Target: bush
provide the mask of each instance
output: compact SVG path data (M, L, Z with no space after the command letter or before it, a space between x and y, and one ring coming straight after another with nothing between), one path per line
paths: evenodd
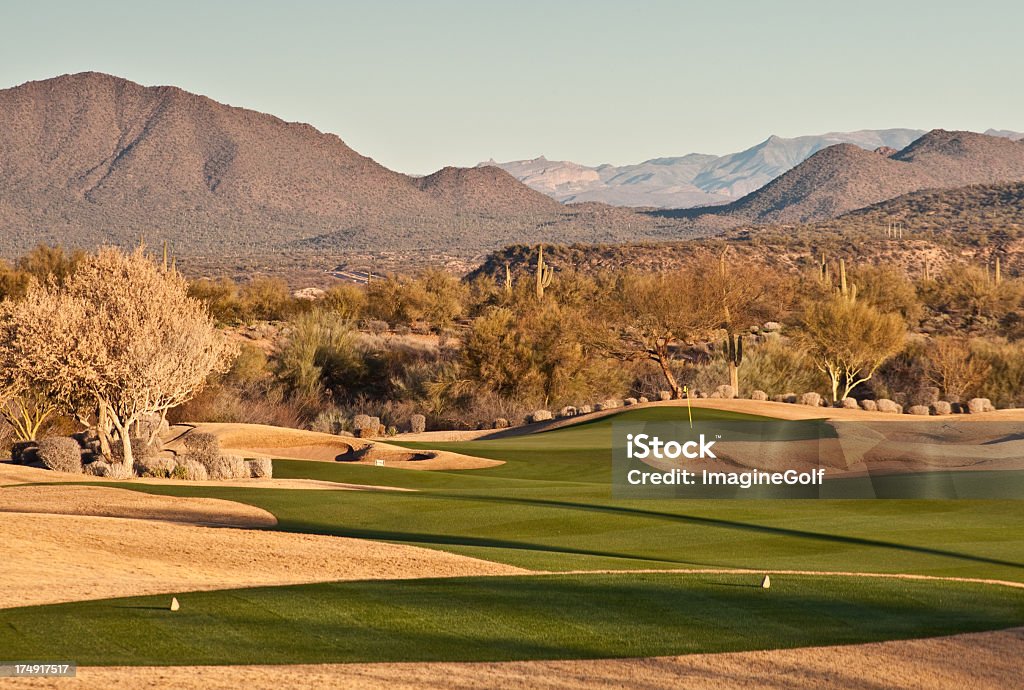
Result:
M197 461L186 457L178 460L170 476L175 479L191 481L206 481L209 477L205 466Z
M425 431L426 423L426 419L424 415L420 414L414 414L410 416L410 429L411 433L421 433Z
M345 430L348 420L340 410L336 409L331 409L320 412L310 425L310 430L317 432L337 435Z
M272 478L273 474L272 467L272 461L268 458L252 458L244 461L249 473L249 477L254 478Z
M167 478L171 476L176 466L176 461L172 458L155 455L137 461L137 470L141 476L146 477Z
M198 455L204 455L219 454L220 450L220 446L219 439L213 434L205 432L198 432L194 431L184 436L184 445L189 453L194 453Z
M245 478L250 477L250 470L242 457L224 454L220 455L204 464L210 479L217 480L223 480Z
M68 437L49 437L38 442L37 451L37 456L40 462L47 468L55 471L79 474L82 473L82 465L81 448L76 440Z

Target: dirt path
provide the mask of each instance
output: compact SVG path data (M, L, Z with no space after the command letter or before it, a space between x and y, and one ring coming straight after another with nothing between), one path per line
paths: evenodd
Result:
M270 666L82 668L74 682L59 678L7 681L14 688L79 688L100 690L126 688L199 688L223 690L239 687L272 687L282 690L313 687L378 688L416 688L420 689L521 687L542 690L575 690L581 688L626 688L645 690L668 687L695 690L726 688L759 688L769 690L839 688L846 690L879 690L889 688L1003 690L1024 685L1024 666L1019 662L1024 650L1024 628L915 640L844 646L633 659L483 663L426 663Z
M199 526L132 519L61 515L10 513L0 515L0 542L4 548L0 567L0 608L136 595L342 580L416 578L523 574L528 572L519 568L425 548L338 537Z

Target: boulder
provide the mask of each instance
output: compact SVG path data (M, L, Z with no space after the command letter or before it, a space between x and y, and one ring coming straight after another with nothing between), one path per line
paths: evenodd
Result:
M822 396L816 392L807 392L800 396L800 404L813 407L820 407L822 402Z
M577 408L573 406L566 406L560 409L557 416L560 418L567 418L576 416L578 413Z
M913 405L906 410L907 414L921 416L926 416L930 415L930 410L928 406L924 405Z
M768 401L769 398L766 392L760 390L756 390L751 393L751 399L755 401Z
M931 414L942 416L952 414L952 404L942 400L934 402L930 407Z
M736 396L736 391L731 385L725 384L718 386L715 390L715 394L717 394L717 397L724 399L734 399Z
M583 415L592 413L594 410L591 405L583 405L579 407L578 406L577 411L578 415Z
M890 414L902 414L902 407L892 400L883 398L876 401L876 407L878 412Z
M860 402L860 404L862 409L866 411L877 411L877 404L875 400L867 399Z
M860 409L860 407L857 400L851 397L845 397L841 402L841 407L847 409Z
M637 400L638 404L645 404L651 401L645 396L640 396Z
M553 414L548 410L541 409L535 411L529 415L529 422L534 423L543 421L547 421L553 419Z
M793 404L796 404L798 401L798 396L794 393L785 393L782 397L782 402Z
M425 430L426 419L424 415L420 414L414 414L410 416L410 429L411 433L423 433Z
M995 410L990 400L986 398L973 398L967 402L968 413L975 414L992 411Z
M637 398L633 397L628 397L623 400L623 406L632 406L637 404L638 402Z
M770 321L763 324L762 330L769 333L781 331L782 327L782 323Z
M510 424L509 420L505 418L496 418L493 422L493 429L502 429L509 428Z

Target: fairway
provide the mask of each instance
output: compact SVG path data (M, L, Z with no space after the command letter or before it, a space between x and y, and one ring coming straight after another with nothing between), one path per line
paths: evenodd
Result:
M761 590L758 574L660 574L628 572L645 569L732 569L911 574L1024 582L1024 511L1019 501L855 500L613 500L609 489L611 417L543 433L446 444L408 444L503 460L503 465L481 470L425 472L331 462L275 461L275 476L406 488L414 491L330 491L126 483L115 486L161 495L222 498L264 508L279 520L272 530L354 537L423 546L531 569L567 574L331 583L178 594L183 610L170 616L163 596L51 605L0 611L0 642L8 656L38 656L45 649L88 664L197 664L589 658L686 654L864 642L997 629L1024 624L1024 597L1020 589L974 583L835 576L779 575L770 590ZM620 418L663 421L687 414L684 407L625 410ZM694 409L695 414L735 419L730 413ZM96 639L117 640L116 644L96 645ZM579 575L566 571L614 571Z
M757 575L636 574L499 577L339 583L195 593L181 596L181 612L167 611L167 597L143 597L0 611L0 643L8 656L34 658L47 655L73 659L84 665L161 665L415 661L482 661L649 656L867 642L1001 628L1024 623L1024 597L1011 588L959 583L781 576L771 590L761 589Z

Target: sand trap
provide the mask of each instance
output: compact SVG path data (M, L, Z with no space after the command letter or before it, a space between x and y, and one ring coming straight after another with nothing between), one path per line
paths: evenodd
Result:
M210 498L186 498L155 495L111 487L67 485L43 486L7 486L0 488L0 512L60 514L158 520L216 526L249 527L254 528L275 526L277 519L266 510L237 502Z
M331 687L362 688L465 688L526 687L544 690L590 688L680 688L698 690L727 687L765 688L769 690L834 688L874 690L881 688L971 688L975 690L998 690L1024 685L1024 667L1019 663L1024 646L1024 627L1010 630L925 639L842 646L704 655L611 660L484 663L427 663L270 666L91 668L79 669L75 688L206 688L210 690L226 690L242 686L286 688ZM70 681L59 678L7 680L11 687L64 688Z
M0 515L0 541L3 545L3 565L0 569L0 608L135 595L355 579L393 579L518 574L528 572L518 568L424 548L337 537L209 527L116 518L12 513Z
M377 461L383 461L385 466L394 468L424 470L452 470L479 469L501 465L502 461L480 458L442 451L419 452L393 445L383 441L336 436L323 433L262 425L238 424L198 424L193 431L211 433L217 436L224 451L245 456L336 462L371 465L377 465ZM184 438L193 430L177 427L171 431L176 439L167 446L177 451L184 445Z

